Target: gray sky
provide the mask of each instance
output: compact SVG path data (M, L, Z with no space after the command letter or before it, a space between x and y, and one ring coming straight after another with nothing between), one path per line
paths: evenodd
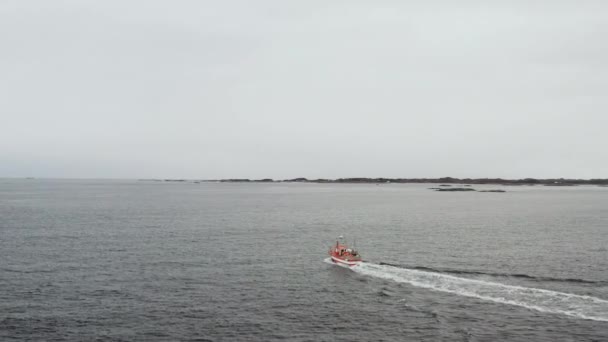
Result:
M0 176L141 178L146 177L224 178L353 177L555 177L608 178L608 1L504 1L500 3L457 1L41 1L3 0L0 6Z

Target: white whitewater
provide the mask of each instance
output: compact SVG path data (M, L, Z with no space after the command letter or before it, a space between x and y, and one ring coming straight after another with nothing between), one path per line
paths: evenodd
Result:
M355 272L361 274L413 285L419 287L506 304L516 305L543 312L568 315L574 317L599 321L608 321L608 301L595 297L572 294L548 290L509 285L493 282L464 278L438 273L415 270L371 263L365 263L351 268Z

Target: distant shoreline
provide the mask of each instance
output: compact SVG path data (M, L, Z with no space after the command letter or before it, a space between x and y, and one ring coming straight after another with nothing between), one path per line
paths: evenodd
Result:
M228 179L206 180L168 179L139 179L139 181L178 182L195 182L193 183L208 182L237 183L327 183L368 184L393 183L421 183L425 184L432 183L461 184L488 184L514 186L526 186L534 185L557 186L596 185L604 186L608 186L608 179L566 179L562 178L540 179L533 178L515 179L489 178L455 178L451 177L433 178L349 178L327 179L309 179L302 177L298 178L278 180L268 178L260 179Z

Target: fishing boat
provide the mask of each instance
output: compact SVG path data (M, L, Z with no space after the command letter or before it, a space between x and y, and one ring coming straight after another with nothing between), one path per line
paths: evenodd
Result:
M329 250L329 254L332 261L337 264L345 265L350 267L358 265L362 263L362 259L359 253L355 249L354 247L349 247L344 241L344 239L341 235L337 240L335 245L331 246Z

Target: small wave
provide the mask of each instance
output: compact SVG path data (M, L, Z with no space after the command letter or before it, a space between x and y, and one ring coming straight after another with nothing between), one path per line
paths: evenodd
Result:
M389 297L394 296L388 291L383 289L383 290L378 291L377 294L380 297Z
M364 263L350 269L361 274L413 285L419 287L500 303L520 306L543 312L568 315L574 317L599 321L608 321L608 301L595 297L558 292L543 289L522 287L459 277L433 272L403 268L387 265L382 265L370 263Z
M0 268L0 271L6 272L17 273L29 274L32 273L53 273L54 271L55 270L43 269L23 269L23 270L7 268Z
M589 284L604 285L608 285L608 281L601 281L573 278L559 278L553 277L535 276L519 273L511 273L487 272L471 270L461 270L446 268L434 268L422 266L414 266L394 264L390 263L380 262L379 265L384 265L402 268L419 270L438 273L462 274L465 275L485 275L499 277L521 278L535 281L554 282L565 282Z

